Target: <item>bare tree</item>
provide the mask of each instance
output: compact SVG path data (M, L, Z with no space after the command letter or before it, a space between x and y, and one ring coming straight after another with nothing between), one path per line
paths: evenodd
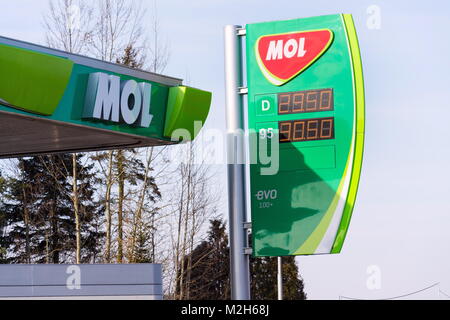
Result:
M86 52L88 40L91 38L93 30L92 27L93 8L85 1L79 0L62 0L58 1L49 1L49 12L44 17L44 27L46 31L46 43L50 47L74 53L82 53Z
M73 175L73 179L72 183L73 189L72 199L74 210L75 221L76 243L76 263L79 264L81 263L81 229L80 222L79 199L78 195L77 162L77 158L76 154L73 154L72 157Z
M142 5L142 1L137 1L127 2L123 0L107 0L105 1L96 1L96 8L97 18L93 30L92 35L89 39L89 52L98 58L112 62L126 63L130 59L123 59L124 55L132 49L134 54L132 67L143 66L146 58L146 43L142 25L146 12ZM112 237L111 232L112 227L111 206L111 189L114 181L118 182L117 235L117 262L122 264L124 253L124 210L123 206L125 197L125 184L124 151L120 150L114 153L110 151L107 157L110 159L107 179L107 193L105 198L108 218L107 219L107 239L105 261L110 262ZM116 174L112 169L113 163L112 158L114 154L117 167ZM117 177L111 177L114 173Z
M108 157L108 172L106 175L106 190L105 205L107 221L106 234L107 239L106 240L105 259L107 263L111 263L111 250L112 228L112 224L111 201L111 191L113 183L112 171L113 161L113 152L111 151L107 153Z
M105 189L104 196L102 199L105 207L106 225L106 235L105 246L103 255L103 259L104 263L111 263L112 249L112 226L113 222L112 209L112 197L113 187L115 183L116 179L115 175L113 174L114 158L114 151L109 151L107 152L97 152L90 155L90 159L95 162L100 169L101 174L102 173Z
M146 15L146 10L143 6L143 1L107 0L97 0L95 9L97 14L96 18L96 22L93 29L92 35L89 39L89 52L100 59L107 61L114 62L120 58L127 47L131 46L140 53L140 64L146 60L146 40L142 23Z
M54 48L63 50L67 52L79 54L86 52L87 44L93 33L92 24L93 8L84 1L78 0L62 0L60 1L49 1L49 13L44 16L44 25L46 32L46 41L48 46ZM74 211L76 230L76 262L78 265L81 261L81 237L80 216L78 198L78 190L77 186L78 182L77 175L77 153L72 154L73 162L73 183L73 193L72 198Z
M124 237L123 232L123 210L124 194L125 182L124 159L124 154L123 150L117 150L117 166L118 188L118 212L117 210L118 218L118 239L117 262L122 264L123 260L123 241Z
M152 39L151 44L149 49L150 53L150 63L149 70L156 73L162 73L166 67L170 57L170 52L168 44L166 40L161 38L160 30L161 26L158 15L156 0L155 0L153 4L152 25Z
M179 147L180 154L177 157L183 160L171 175L177 177L176 186L172 190L173 195L172 200L172 209L174 214L176 229L171 232L176 235L172 239L172 267L169 267L167 276L170 280L168 294L169 297L176 299L189 299L190 270L192 269L192 261L189 257L194 248L202 239L205 223L210 219L215 217L217 213L217 205L220 198L218 191L214 186L214 179L215 173L212 167L208 165L196 157L196 144L193 142L189 142Z

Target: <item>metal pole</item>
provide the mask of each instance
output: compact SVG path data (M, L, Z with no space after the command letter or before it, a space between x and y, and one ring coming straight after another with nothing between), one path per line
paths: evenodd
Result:
M282 257L277 257L278 267L277 279L278 295L278 300L283 300L283 292L282 273Z
M245 156L244 145L244 125L243 102L242 96L238 92L238 88L242 86L242 48L241 41L237 33L240 26L228 25L225 28L225 70L227 137L227 156L228 186L229 222L230 236L230 265L231 287L231 298L234 300L250 300L250 292L249 256L244 253L244 248L247 247L247 235L243 225L246 220Z

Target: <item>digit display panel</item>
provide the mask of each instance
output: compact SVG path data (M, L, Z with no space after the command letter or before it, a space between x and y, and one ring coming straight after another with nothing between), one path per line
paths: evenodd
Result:
M279 132L279 143L308 141L321 140L334 139L334 117L329 117L325 118L307 119L301 120L281 121L278 126Z
M278 114L281 115L287 114L306 113L313 112L330 111L334 110L334 102L333 91L332 87L327 89L302 91L283 93L278 93Z

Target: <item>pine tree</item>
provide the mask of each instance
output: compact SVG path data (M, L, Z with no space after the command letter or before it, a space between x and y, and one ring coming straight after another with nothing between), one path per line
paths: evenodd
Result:
M229 257L228 238L226 234L226 228L223 222L219 220L210 220L211 225L208 234L208 240L201 243L194 249L190 256L183 258L187 261L190 257L192 260L192 267L190 271L190 280L184 284L189 286L189 298L195 300L225 300L230 299L229 270ZM178 281L176 291L179 299L180 289L180 284ZM185 268L184 272L187 274L186 268L188 265L186 261L184 264ZM179 279L182 277L176 277Z
M151 249L151 245L150 241L151 237L151 226L147 223L138 223L140 224L136 227L137 231L134 236L135 238L133 242L134 243L133 254L129 262L136 263L154 263L152 254Z
M277 289L277 268L278 266L276 257L265 257L253 258L252 256L250 266L251 270L251 294L253 300L276 300L278 292ZM303 281L299 278L298 269L293 256L282 257L282 270L283 292L283 300L306 300L306 295L304 292Z
M143 63L144 57L141 56L138 50L134 49L132 45L128 45L125 49L123 54L116 62L135 69L140 69L143 67Z
M211 220L211 225L208 235L208 240L203 242L195 248L191 254L192 264L190 281L185 285L189 285L190 298L196 300L205 300L210 299L215 300L230 299L229 255L228 239L225 226L221 220ZM250 261L252 299L257 300L272 300L277 299L277 259L272 257L264 257L262 258L251 258ZM299 276L298 268L293 257L283 257L283 298L286 300L302 300L307 298L304 292L303 281ZM177 293L179 293L181 288L177 285ZM183 271L187 273L188 269ZM185 259L189 259L188 255Z
M74 262L74 255L76 248L76 240L74 211L72 197L71 174L73 170L72 154L61 154L19 159L18 164L21 175L8 179L7 186L5 210L7 214L8 229L3 238L6 239L8 250L8 262L19 263L57 263ZM103 235L99 230L100 222L100 212L97 204L93 201L94 197L95 177L91 172L92 166L81 166L81 155L77 155L77 173L81 235L82 251L82 262L94 262L98 254L100 242Z

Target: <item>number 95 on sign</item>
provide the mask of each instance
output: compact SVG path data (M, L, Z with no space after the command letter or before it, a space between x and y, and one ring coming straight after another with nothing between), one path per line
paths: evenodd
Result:
M256 129L257 133L259 139L271 139L277 137L278 139L278 122L265 122L261 123L257 123L256 125Z

